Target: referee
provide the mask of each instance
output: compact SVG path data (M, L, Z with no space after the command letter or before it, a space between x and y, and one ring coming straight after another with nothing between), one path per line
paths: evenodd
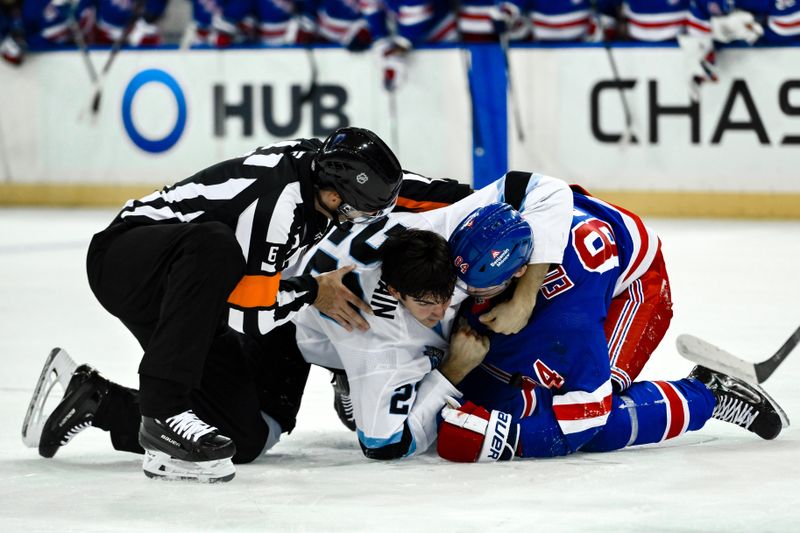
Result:
M291 431L297 408L282 420L279 412L262 420L243 418L255 412L247 406L260 401L262 391L253 378L252 354L274 351L295 351L293 328L276 328L311 304L350 331L369 327L356 309L371 313L371 309L341 283L353 265L317 276L283 274L334 225L376 222L395 206L403 173L397 158L381 139L369 130L347 127L333 132L324 143L316 139L291 140L259 148L244 156L221 162L138 200L129 201L107 228L93 237L86 262L90 286L100 303L132 332L144 350L140 368L138 443L146 450L144 469L149 477L193 478L192 463L199 463L201 481L231 480L234 472L230 459L236 452L235 443L276 441L281 431ZM119 407L100 400L118 385L108 382L87 365L74 376L60 408L75 418L82 410L63 405L71 394L73 406L86 406L88 397L94 398L93 425L113 431L119 424L131 425L131 417L113 417ZM39 451L51 457L66 433L81 420L61 419L59 427L45 427ZM240 449L240 460L250 460L262 450ZM115 448L136 451L136 442L114 442ZM123 394L129 410L137 395ZM272 382L291 381L293 376L273 376ZM302 368L297 379L305 383L308 368ZM116 428L120 434L135 435L130 428ZM211 419L229 435L203 421ZM186 462L188 473L174 466ZM77 392L86 389L83 400Z

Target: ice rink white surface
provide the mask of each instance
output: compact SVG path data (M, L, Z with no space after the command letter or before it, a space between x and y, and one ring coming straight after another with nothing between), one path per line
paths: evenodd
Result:
M736 532L800 531L800 431L793 425L774 441L765 441L737 427L712 420L701 430L665 443L604 454L582 454L547 460L523 460L500 464L450 464L433 454L388 464L364 460L354 435L341 426L331 407L332 395L326 371L313 370L296 430L255 464L239 466L233 482L208 486L150 480L142 474L140 456L113 451L107 433L89 428L49 461L23 445L19 431L29 397L46 355L53 346L65 347L77 362L90 362L113 381L136 387L140 349L131 335L96 302L85 279L84 260L89 238L112 219L114 211L0 209L0 522L0 531L171 531L497 531ZM661 236L673 291L675 317L670 330L641 377L674 380L689 373L692 365L678 356L673 344L678 333L692 333L754 362L768 357L800 323L800 222L648 220ZM800 427L800 348L764 385Z

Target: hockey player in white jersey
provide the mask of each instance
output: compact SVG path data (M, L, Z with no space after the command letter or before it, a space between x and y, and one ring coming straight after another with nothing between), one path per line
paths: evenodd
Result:
M418 214L396 213L366 228L350 232L334 231L312 250L303 266L305 272L325 272L353 262L358 265L349 287L371 305L375 315L363 317L371 324L366 332L349 333L323 314L312 309L295 316L298 346L308 362L332 369L345 370L350 384L350 396L359 441L365 456L375 459L394 459L424 452L436 439L436 417L448 398L461 396L455 386L480 361L488 349L488 342L467 329L460 330L451 338L456 308L467 295L459 290L449 299L453 289L452 266L439 256L447 250L444 240L429 236L430 230L446 238L474 208L496 201L503 201L519 208L536 236L529 269L518 285L520 300L530 290L537 291L541 283L538 271L562 260L572 208L569 189L563 181L537 174L510 172L502 178L449 207ZM484 322L499 329L513 331L516 326L502 321L500 312L484 317ZM529 317L533 307L518 313L516 295L507 304L513 308L511 315ZM497 261L504 261L508 252L498 251Z

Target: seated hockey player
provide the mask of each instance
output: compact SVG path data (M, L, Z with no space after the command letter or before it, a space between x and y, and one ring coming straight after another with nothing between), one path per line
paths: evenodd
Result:
M466 294L459 292L449 299L453 289L438 276L448 274L449 267L440 265L431 270L426 265L441 254L441 247L424 238L402 237L404 229L423 229L447 236L463 218L477 207L500 200L522 208L524 219L540 236L538 249L527 259L530 266L516 287L516 293L506 304L508 314L514 315L516 321L507 321L499 308L483 318L492 330L510 333L523 326L533 308L534 297L551 262L561 262L572 210L571 193L564 182L538 174L510 172L504 177L450 206L422 213L394 213L365 230L347 232L333 231L307 257L306 273L324 272L355 261L359 266L349 286L372 306L375 315L365 316L370 325L369 331L350 335L324 315L312 309L295 316L298 346L308 362L344 372L349 380L349 391L339 415L357 429L358 440L366 457L377 459L394 459L423 452L434 442L436 435L436 417L450 395L458 394L453 385L459 381L469 363L480 359L480 350L485 350L483 341L468 331L456 334L451 348L449 342L457 307ZM446 358L449 349L454 360L437 370L437 366ZM470 354L453 356L463 350Z
M563 263L552 270L541 288L532 318L517 335L492 335L476 317L504 299L514 280L525 268L526 258L537 239L517 213L500 204L477 209L452 235L449 242L460 281L476 299L465 304L467 321L480 334L489 336L490 348L482 364L462 381L459 387L467 403L443 409L437 449L441 457L458 462L510 460L514 457L553 457L580 451L607 451L635 445L658 442L700 429L710 417L736 424L766 439L774 439L789 422L780 408L762 389L709 369L697 366L687 378L675 381L644 381L632 383L664 335L671 315L671 301L658 238L633 214L574 189L575 212Z

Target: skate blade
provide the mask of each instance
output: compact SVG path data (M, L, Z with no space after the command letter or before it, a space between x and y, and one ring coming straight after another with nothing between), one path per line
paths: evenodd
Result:
M759 392L764 395L768 401L772 406L774 408L780 419L782 424L782 430L790 426L790 421L787 414L779 404L760 386L756 386Z
M63 393L67 387L74 371L78 366L71 358L66 351L60 348L54 348L47 357L27 409L21 432L23 443L29 448L37 448L43 427L48 417L44 415L44 408L54 386L59 383Z
M236 471L231 459L227 459L199 462L189 462L173 458L161 452L146 450L143 462L143 472L149 478L170 481L185 481L205 483L227 482L233 479Z

